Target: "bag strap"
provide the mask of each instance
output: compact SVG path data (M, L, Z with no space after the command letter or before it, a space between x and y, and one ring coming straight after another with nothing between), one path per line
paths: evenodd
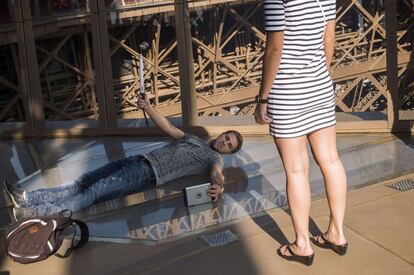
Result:
M54 255L60 258L65 258L69 256L73 250L83 247L88 241L89 239L89 231L86 224L83 222L79 220L73 220L72 225L74 229L74 233L72 237L71 244L71 245L63 255L57 252ZM80 238L79 240L75 245L74 242L76 234L76 225L79 227L80 231Z
M316 0L322 13L323 18L324 22L324 28L326 27L327 23L327 22L326 18L325 13L319 0ZM325 37L325 31L324 29L323 36L323 40Z
M317 2L322 13L322 14L324 21L325 26L327 21L326 18L325 13L319 0L317 0Z

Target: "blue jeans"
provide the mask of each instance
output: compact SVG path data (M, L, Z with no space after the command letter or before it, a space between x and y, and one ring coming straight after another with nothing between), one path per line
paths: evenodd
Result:
M74 212L87 207L97 202L124 196L137 191L142 187L151 183L151 169L150 164L139 156L133 156L111 162L93 171L84 174L73 182L48 189L41 189L26 193L26 205L18 211L22 211L24 217L30 217L40 215L47 215L57 213L64 209L68 209Z

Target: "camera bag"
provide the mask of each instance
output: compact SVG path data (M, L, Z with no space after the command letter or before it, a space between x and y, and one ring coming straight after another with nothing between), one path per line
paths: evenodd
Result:
M67 209L57 214L44 216L26 218L11 225L6 229L5 238L5 249L8 255L15 261L24 264L41 261L54 254L59 257L68 257L73 249L81 248L88 241L89 233L86 224L81 221L72 219L72 212ZM62 231L71 226L74 228L71 244L64 255L57 253L63 241ZM76 224L80 230L80 240L74 245L74 241L76 234Z

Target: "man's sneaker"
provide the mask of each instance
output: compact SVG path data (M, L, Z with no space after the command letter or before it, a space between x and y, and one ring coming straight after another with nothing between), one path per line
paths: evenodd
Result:
M15 222L17 222L21 221L24 217L23 209L17 208L13 208L12 211L13 217Z
M23 191L20 185L21 184L16 183L15 185L10 184L7 180L4 180L4 189L10 199L13 204L14 207L17 208L21 207L25 205L25 199L23 195Z

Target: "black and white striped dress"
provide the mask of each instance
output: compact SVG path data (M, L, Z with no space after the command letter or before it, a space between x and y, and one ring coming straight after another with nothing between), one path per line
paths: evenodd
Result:
M274 81L269 95L268 114L272 119L270 126L270 134L276 137L288 138L302 136L319 129L335 125L336 121L335 114L335 101L332 80L327 70L324 46L324 33L326 21L335 19L336 11L336 0L308 0L264 0L265 32L284 31L284 38L282 56L280 66Z

